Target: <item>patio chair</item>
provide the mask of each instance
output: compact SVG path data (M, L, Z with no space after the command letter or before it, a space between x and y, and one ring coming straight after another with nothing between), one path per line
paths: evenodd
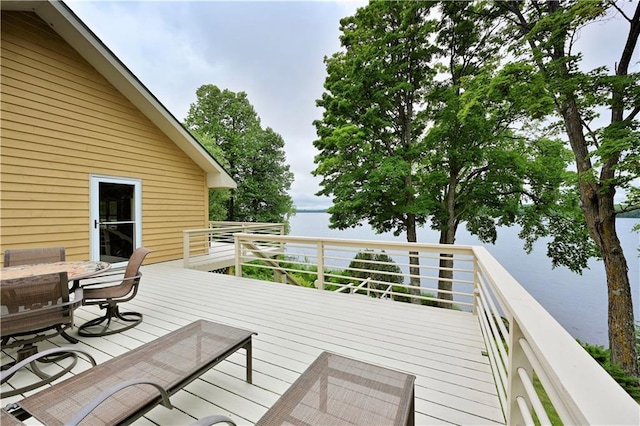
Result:
M135 250L131 256L122 278L114 279L112 278L123 275L121 271L117 271L91 278L91 282L81 284L84 291L83 305L96 305L105 310L105 315L86 322L79 327L78 334L87 337L96 337L114 334L133 328L143 321L142 314L135 312L121 312L118 305L131 300L136 296L141 277L140 268L144 259L152 250L142 247ZM129 324L115 328L110 328L113 318Z
M17 356L17 363L39 352L35 343L60 335L73 343L78 343L75 339L65 333L66 329L73 326L73 310L80 305L82 298L82 289L75 290L71 299L69 292L67 272L58 273L10 279L2 279L0 287L0 299L2 307L0 318L1 350L18 347ZM54 375L48 375L41 371L35 362L31 363L32 370L41 380L16 390L3 392L2 397L9 396L39 387L60 377L72 369L75 364L75 358L73 363ZM42 362L50 363L61 359L59 357L54 359L43 358ZM3 370L10 367L13 363L2 365Z
M65 247L51 247L47 248L20 249L10 250L6 250L4 254L4 267L34 264L45 263L52 263L66 260L65 259Z

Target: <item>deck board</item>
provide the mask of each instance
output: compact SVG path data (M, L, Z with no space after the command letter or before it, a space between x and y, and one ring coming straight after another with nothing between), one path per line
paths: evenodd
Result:
M254 384L244 382L244 352L234 354L172 397L175 409L155 408L135 424L188 424L192 419L214 414L229 415L240 424L251 424L257 421L318 355L325 350L416 375L416 424L499 424L504 423L487 358L481 354L484 348L477 319L468 313L372 299L359 295L348 295L234 277L181 268L181 261L143 266L143 278L138 296L122 308L144 313L144 322L137 327L120 334L99 338L82 338L78 346L92 353L99 363L123 353L200 318L224 323L258 332L254 339ZM76 310L76 325L98 315L96 306ZM48 345L68 345L59 337L51 340ZM2 401L3 405L21 397L12 397ZM3 363L10 354L3 355Z

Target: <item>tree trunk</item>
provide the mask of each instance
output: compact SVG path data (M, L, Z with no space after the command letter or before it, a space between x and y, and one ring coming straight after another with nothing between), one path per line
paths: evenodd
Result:
M637 358L637 350L635 342L635 333L632 296L628 276L628 266L615 230L615 216L611 215L602 222L602 245L601 249L602 253L607 253L603 257L607 277L608 291L608 310L609 344L611 352L611 361L619 365L629 374L639 377L640 373Z
M442 244L454 244L457 227L457 220L455 214L455 201L458 171L453 162L451 165L450 178L445 201L448 215L445 227L441 229L439 243ZM453 267L454 263L452 254L441 253L439 263L438 298L442 300L453 301L453 296L450 292L453 290ZM452 308L453 304L449 302L438 302L438 306L444 308Z
M611 361L617 363L630 375L639 376L632 300L628 275L628 267L615 228L615 213L614 206L615 186L611 182L615 180L615 171L620 157L613 155L602 164L599 177L593 167L582 123L582 119L574 91L568 90L556 99L557 109L563 119L568 138L575 157L579 180L581 207L591 236L602 253L607 278L608 298L609 345L611 352ZM616 76L626 76L640 32L640 3L632 19L626 43L616 70ZM541 59L549 52L542 52L531 37L528 42L539 69L549 82L567 79L571 76L565 62L554 71L548 69ZM622 100L625 87L619 86L612 89L611 124L623 122L624 106ZM537 22L529 22L520 11L520 4L513 2L499 3L516 18L524 36L528 35ZM555 61L563 61L567 58L565 50L566 37L556 37L550 57ZM562 7L560 1L548 1L547 5L549 14L555 13Z
M235 194L233 191L227 202L227 221L231 221L232 222L236 221L235 212L235 202L234 204L235 198Z
M453 295L449 292L453 290L453 267L454 263L453 259L453 255L442 253L440 255L439 265L438 298L444 300L453 301ZM441 230L439 244L454 244L455 240L455 231L451 231L451 227L447 229ZM446 302L438 302L438 306L444 308L451 308L453 303Z
M640 376L637 357L632 295L628 275L628 266L616 232L614 200L615 188L611 186L605 186L608 179L613 177L613 168L605 164L601 170L599 183L589 175L595 172L592 167L575 98L569 96L559 109L563 117L571 146L575 156L579 180L581 205L590 234L602 254L606 272L608 293L608 332L611 361L619 365L630 375Z
M409 251L410 275L410 285L413 286L420 287L421 283L420 276L419 257L419 253L414 251ZM414 214L408 214L406 219L407 239L408 243L413 243L417 242L416 222ZM422 292L418 289L410 289L410 294L419 296ZM415 298L411 298L411 302L417 304L421 304L421 300Z

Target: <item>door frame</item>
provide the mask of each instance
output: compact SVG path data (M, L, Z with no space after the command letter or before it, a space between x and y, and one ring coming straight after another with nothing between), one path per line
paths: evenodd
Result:
M119 177L91 174L90 177L90 217L89 223L90 245L90 260L95 261L100 261L100 239L99 226L95 225L100 222L99 197L99 183L113 183L117 184L130 185L134 187L134 245L133 250L142 246L142 182L140 179ZM127 262L112 263L112 267L126 266Z

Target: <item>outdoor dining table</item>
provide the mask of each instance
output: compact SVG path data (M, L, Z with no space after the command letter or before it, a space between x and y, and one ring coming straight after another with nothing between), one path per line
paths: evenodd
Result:
M107 262L95 261L58 261L60 262L20 265L0 268L0 279L12 279L54 273L67 272L69 282L73 281L73 289L77 288L81 279L89 278L96 275L103 273L111 268L111 264Z
M74 305L73 310L82 302L81 292L76 291L80 286L80 280L92 277L110 269L112 265L107 262L93 261L57 261L59 262L18 265L0 268L0 281L31 277L34 276L60 273L67 272L69 282L73 280L73 285L71 289L75 295L80 294L79 299L73 299ZM59 334L71 343L78 343L77 339L63 330ZM34 347L26 349L24 347L19 351L19 357L28 357ZM43 373L39 371L36 374L43 378L48 377ZM10 367L12 363L2 365L3 369ZM62 371L68 371L69 368Z

